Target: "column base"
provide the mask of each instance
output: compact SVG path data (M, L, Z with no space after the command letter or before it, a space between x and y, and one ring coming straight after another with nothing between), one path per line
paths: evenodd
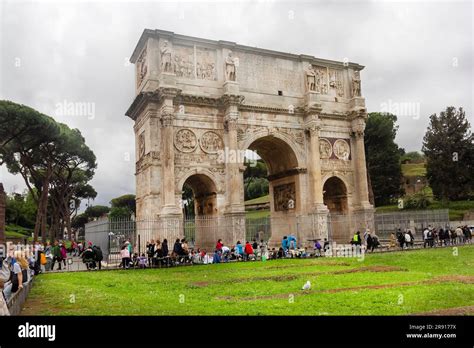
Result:
M227 206L225 211L224 215L231 214L243 214L245 217L245 206L241 204L232 204Z
M180 208L179 208L175 205L166 205L164 206L163 206L159 215L161 217L173 217L177 218L182 216L182 212Z
M220 227L225 230L225 234L223 238L224 244L230 246L234 245L239 241L244 245L246 241L246 231L245 212L235 212L233 213L225 213L224 216L225 222L225 226Z
M353 231L359 230L362 234L364 230L369 230L373 233L377 233L374 229L374 216L375 210L373 206L368 202L363 202L353 210L352 217L352 221L351 226Z

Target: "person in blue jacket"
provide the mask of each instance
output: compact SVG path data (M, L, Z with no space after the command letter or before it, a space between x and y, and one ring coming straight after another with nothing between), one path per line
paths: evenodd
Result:
M288 236L284 236L282 242L282 247L286 254L287 250L288 252L289 246L289 241L287 237Z
M293 249L293 250L297 249L297 242L296 237L295 237L291 235L289 236L288 237L288 247L289 249Z
M241 256L243 256L244 253L243 246L239 240L236 245L235 251Z

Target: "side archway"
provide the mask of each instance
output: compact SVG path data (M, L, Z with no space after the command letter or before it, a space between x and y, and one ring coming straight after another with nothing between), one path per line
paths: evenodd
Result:
M323 195L324 203L329 210L330 214L330 239L337 242L343 243L347 243L351 232L346 230L349 225L350 219L348 192L347 186L341 178L337 176L331 176L324 181L323 188Z

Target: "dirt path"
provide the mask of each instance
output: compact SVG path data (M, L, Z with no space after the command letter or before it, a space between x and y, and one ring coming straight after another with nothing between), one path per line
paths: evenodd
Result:
M405 282L388 284L372 285L361 286L353 287L337 288L322 290L308 290L299 292L299 294L304 295L319 293L333 293L364 290L381 289L416 285L437 284L453 282L458 282L468 284L474 284L474 276L443 276L421 281ZM248 301L287 298L291 295L296 295L293 293L284 293L282 294L269 295L261 296L247 297L225 296L216 298L220 300L231 300Z
M259 277L245 278L241 278L229 280L217 280L201 281L190 283L189 286L194 287L206 287L210 285L216 285L231 282L237 282L241 283L245 282L262 281L286 281L293 280L301 276L308 276L333 275L345 274L349 273L370 272L404 272L408 270L400 267L392 266L367 266L365 267L355 268L343 270L330 271L314 272L308 272L286 275L265 276Z
M447 315L448 316L469 315L474 315L474 306L462 306L464 307L459 307L443 309L436 310L425 312L411 314L411 315L424 316L433 316L431 315L438 316L443 316Z

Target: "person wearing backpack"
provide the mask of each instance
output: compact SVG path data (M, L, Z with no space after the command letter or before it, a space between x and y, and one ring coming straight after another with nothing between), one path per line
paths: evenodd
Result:
M434 246L434 240L433 231L430 229L429 228L427 235L428 244L430 247L430 248Z
M100 247L96 245L94 245L92 249L94 253L94 259L97 263L99 271L100 269L101 271L101 263L103 259L103 255L102 251Z
M405 238L405 242L407 249L410 245L411 247L412 240L411 235L407 232L406 231L404 236Z

